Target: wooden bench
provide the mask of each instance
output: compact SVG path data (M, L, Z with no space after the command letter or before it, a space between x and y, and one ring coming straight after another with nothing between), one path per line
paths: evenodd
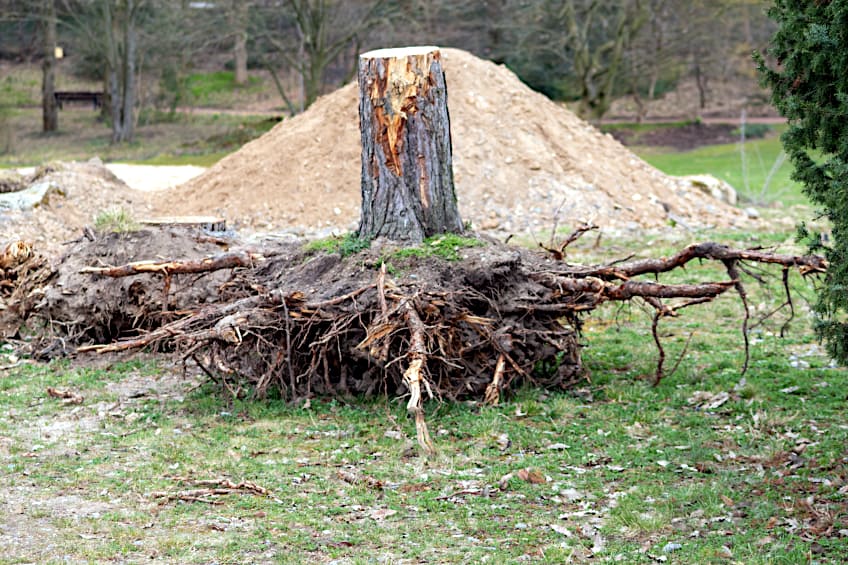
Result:
M54 94L54 98L59 109L63 109L64 102L76 102L91 103L95 110L103 106L104 92L70 91L56 91Z

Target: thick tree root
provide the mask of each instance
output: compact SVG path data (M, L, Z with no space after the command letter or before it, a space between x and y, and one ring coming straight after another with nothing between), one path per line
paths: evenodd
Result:
M211 256L152 262L137 260L140 253L124 253L137 259L112 267L75 268L70 279L60 272L50 275L66 289L80 276L91 296L101 297L96 309L110 314L81 320L78 300L69 311L63 292L45 292L39 302L25 302L30 319L42 319L58 338L79 344L76 352L119 352L147 348L174 352L195 363L229 395L278 395L293 401L317 395L392 394L407 396L407 412L414 419L419 446L427 455L435 452L424 418L424 400L469 398L493 405L521 384L566 390L585 378L578 339L581 319L606 302L645 301L654 311L652 333L660 354L654 381L663 379L665 354L657 329L661 318L677 316L682 309L708 302L730 290L736 290L748 311L743 277L750 274L751 262L782 265L786 292L789 268L806 275L824 272L828 265L821 257L778 255L759 250L736 250L714 243L693 244L672 257L586 266L551 261L531 251L492 243L462 250L465 260L456 263L436 258L393 258L390 277L385 252L376 247L343 260L339 255L310 255L298 246L280 247L257 252L235 251ZM677 285L636 278L681 268L694 259L722 262L729 280ZM179 305L161 298L157 276L178 288ZM70 253L102 252L103 242L82 240ZM133 320L117 322L115 317L133 301ZM565 245L550 246L557 260L565 256ZM202 280L207 291L188 301ZM136 236L140 244L156 235Z

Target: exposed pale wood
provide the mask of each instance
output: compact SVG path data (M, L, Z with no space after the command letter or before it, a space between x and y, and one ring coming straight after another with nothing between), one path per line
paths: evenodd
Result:
M139 222L143 225L157 227L196 227L211 231L222 231L226 230L226 220L220 217L214 216L167 216L144 219Z
M0 279L2 279L3 271L8 269L12 269L28 260L33 254L32 244L21 240L17 240L4 244L0 243Z

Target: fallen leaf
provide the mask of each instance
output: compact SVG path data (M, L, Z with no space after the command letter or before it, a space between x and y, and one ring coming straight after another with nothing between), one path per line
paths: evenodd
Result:
M568 538L573 537L573 533L564 527L556 524L553 524L549 526L552 530Z
M566 498L569 502L573 502L584 498L584 494L573 488L567 488L559 492L560 495Z
M405 493L418 492L427 491L431 489L429 485L425 483L410 483L399 486L399 491Z
M496 442L500 451L506 451L511 445L511 440L507 434L503 433L498 435L496 439Z
M555 443L550 445L546 448L549 450L565 450L570 449L570 446L562 443Z
M507 487L509 482L515 475L514 473L509 473L503 476L502 476L498 482L499 488L502 490L506 490Z
M581 525L581 534L586 537L591 539L593 544L591 550L592 554L596 555L602 552L605 547L605 541L598 530L588 524Z
M683 544L670 542L665 545L662 549L663 553L671 553L678 550L682 549L682 545Z
M540 471L533 469L528 468L526 469L522 469L517 472L516 476L520 479L524 481L529 482L532 484L542 484L546 482L546 478Z
M46 391L49 396L54 398L61 399L67 404L81 404L84 400L83 396L68 390L62 390L51 387L47 387Z
M721 494L720 493L720 497L723 503L727 506L731 507L735 506L735 504L733 500L725 495Z

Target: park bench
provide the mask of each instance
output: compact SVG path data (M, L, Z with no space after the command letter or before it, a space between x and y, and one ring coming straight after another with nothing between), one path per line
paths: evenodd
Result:
M76 102L91 103L95 110L103 106L104 92L78 91L58 91L54 93L54 98L59 109L62 109L65 102Z

